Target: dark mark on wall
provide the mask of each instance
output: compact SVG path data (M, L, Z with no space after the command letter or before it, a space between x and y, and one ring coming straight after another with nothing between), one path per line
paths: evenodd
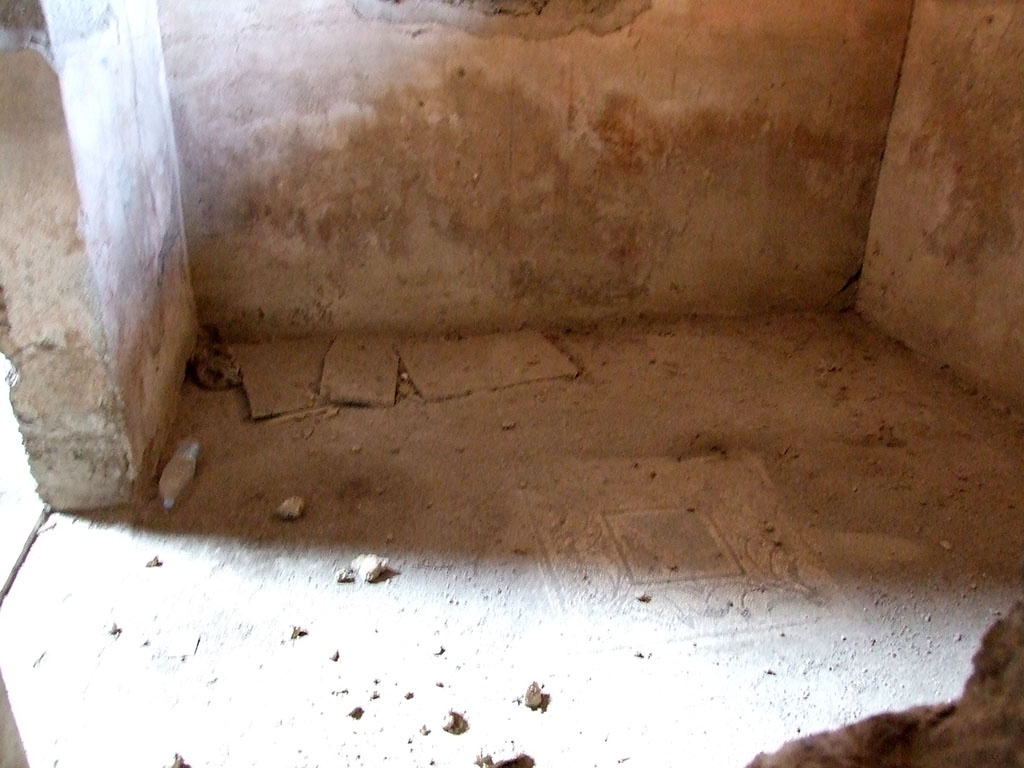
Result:
M600 35L612 33L627 26L651 7L651 0L403 0L348 0L357 14L363 19L406 24L435 23L462 29L471 34L481 37L504 35L533 39L548 39L568 34L576 30L584 30Z
M452 62L446 79L433 88L409 86L382 93L366 110L368 118L347 117L323 131L294 131L278 152L244 165L208 195L226 213L192 253L198 270L219 270L240 252L251 254L249 270L272 271L279 277L259 289L213 304L200 294L200 310L232 337L246 338L264 324L296 334L364 321L368 303L379 307L379 295L422 297L423 286L451 285L443 300L409 302L401 307L402 322L433 328L467 327L466 317L501 314L509 323L525 316L570 316L625 311L638 304L707 302L706 292L730 286L717 305L769 308L779 299L772 275L790 274L785 300L798 305L829 302L828 273L850 274L864 257L857 238L870 212L872 166L857 159L873 156L874 143L840 131L822 130L755 111L663 110L630 93L612 90L570 110L555 109L511 83L496 83L464 62ZM827 268L806 264L806 253L831 253ZM755 222L741 229L723 227L722 222ZM710 271L719 276L713 285L702 282ZM825 224L808 230L808 220ZM821 188L839 191L822 197Z

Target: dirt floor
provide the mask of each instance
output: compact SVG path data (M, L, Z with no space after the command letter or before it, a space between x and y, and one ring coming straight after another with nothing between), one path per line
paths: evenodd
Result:
M32 766L166 766L178 752L195 768L214 766L472 766L478 757L528 755L539 766L740 766L784 740L879 711L958 696L979 636L1021 593L1024 422L846 314L603 328L548 337L580 367L580 375L429 403L408 392L392 408L349 408L303 419L252 423L242 391L210 392L186 385L177 431L202 443L198 476L181 505L166 513L157 502L89 517L53 515L42 530L0 611L0 663ZM381 583L336 583L335 572L364 551L388 556L393 572ZM274 518L274 509L291 494L305 497L306 516L289 523ZM533 712L520 702L532 680L542 684L547 708ZM441 729L450 708L465 714L470 730L456 736Z

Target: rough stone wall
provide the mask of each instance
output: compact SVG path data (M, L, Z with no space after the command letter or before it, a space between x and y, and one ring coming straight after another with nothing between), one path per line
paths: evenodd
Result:
M0 768L29 768L20 737L13 715L7 692L2 676L0 676Z
M171 95L182 160L186 223L200 316L234 337L290 335L342 328L412 329L543 325L633 313L747 313L770 309L833 308L849 303L848 281L859 269L911 0L824 0L799 6L780 0L568 0L484 2L333 0L302 4L164 0L162 10Z
M0 346L19 374L11 396L42 498L56 507L67 509L108 505L130 500L137 480L151 474L174 411L195 324L184 243L177 168L155 3L46 0L43 7L48 45L44 58L26 51L0 56L0 258ZM0 18L6 23L8 47L38 47L23 31L38 29L39 16L19 0L0 0Z
M747 768L953 768L1021 768L1024 764L1024 604L1018 603L1008 615L995 623L986 634L974 659L974 670L959 701L950 704L916 708L903 712L882 714L841 729L812 736L789 743L775 754L758 756Z
M858 306L886 331L1010 399L1024 404L1024 5L1012 0L981 0L969 3L946 0L918 0L873 213Z

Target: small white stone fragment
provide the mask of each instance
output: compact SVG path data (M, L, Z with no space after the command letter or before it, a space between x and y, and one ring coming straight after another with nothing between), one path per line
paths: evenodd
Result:
M524 705L533 710L540 709L543 705L543 694L541 688L535 680L527 688L524 698Z
M351 583L355 581L356 575L355 571L349 567L340 569L336 573L336 581L339 583Z
M301 496L291 496L284 500L277 509L275 514L280 520L291 521L301 518L304 512L305 503Z
M372 583L378 580L388 569L388 559L379 556L375 554L362 554L353 559L350 567L362 580L368 583Z
M450 710L444 721L443 730L454 735L460 735L466 732L469 728L468 722L462 714L454 710Z

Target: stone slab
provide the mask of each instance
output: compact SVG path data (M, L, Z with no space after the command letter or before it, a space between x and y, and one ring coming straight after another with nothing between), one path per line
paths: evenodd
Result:
M232 349L242 371L243 383L253 419L260 419L309 408L317 403L325 356L331 341L325 338L253 344L232 345Z
M453 340L443 339L408 340L399 344L399 352L413 382L423 397L429 400L436 400L468 394L475 391L493 390L528 382L564 377L575 377L578 373L576 366L538 332L524 331L515 333L487 335Z
M725 577L742 575L741 567L714 535L713 530L703 523L697 515L681 507L663 509L646 509L610 514L605 516L614 544L620 552L623 564L634 584L659 583L681 570L680 562L685 563L687 573L694 577Z
M380 337L338 336L333 342L326 356L320 386L320 393L323 398L335 404L364 406L390 406L395 404L398 369L398 357L392 340Z

